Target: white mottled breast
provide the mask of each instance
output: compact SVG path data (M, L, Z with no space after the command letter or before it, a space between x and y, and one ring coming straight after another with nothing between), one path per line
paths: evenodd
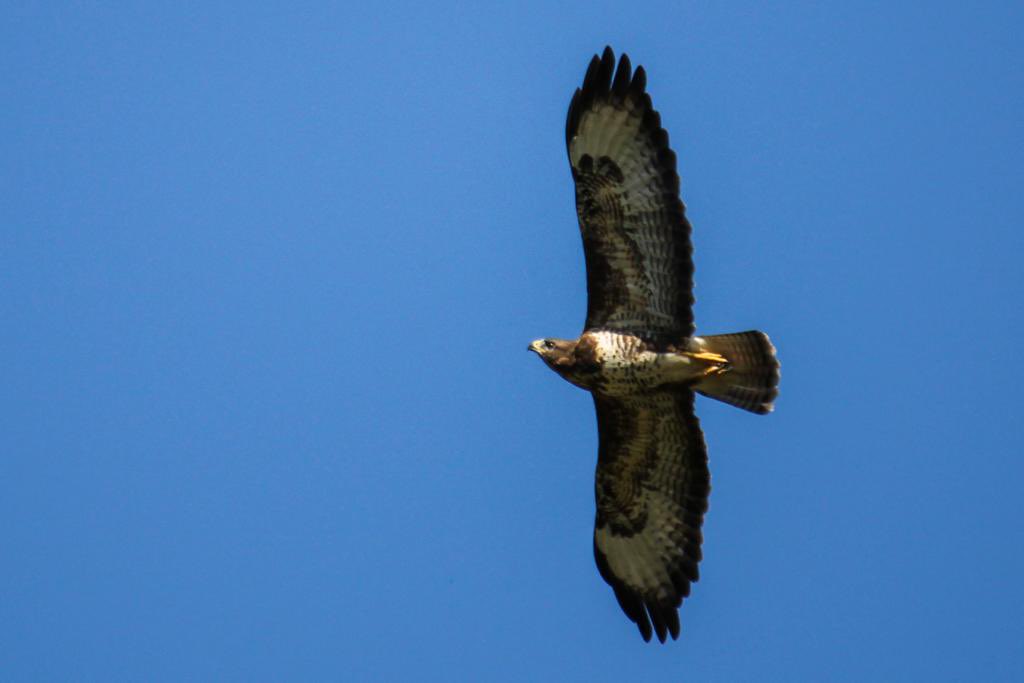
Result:
M703 368L695 365L690 357L673 353L660 353L648 350L643 340L633 335L607 331L594 331L584 334L594 342L595 358L600 369L599 374L602 381L599 392L608 395L624 395L651 390L663 385L689 383L703 375Z

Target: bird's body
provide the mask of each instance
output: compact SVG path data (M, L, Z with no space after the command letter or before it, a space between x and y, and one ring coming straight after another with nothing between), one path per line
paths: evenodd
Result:
M669 344L659 347L639 336L613 331L600 330L583 332L577 340L539 340L535 343L543 349L544 341L561 342L572 352L565 355L562 364L553 364L552 368L568 381L582 388L608 396L625 396L653 390L665 386L687 388L709 375L723 371L729 363L722 357L702 352L703 340L698 337L681 339L678 344Z
M646 76L641 66L634 72L623 54L616 70L613 52L609 49L591 61L582 88L576 91L567 116L566 140L576 191L576 203L587 268L588 308L584 332L576 339L538 339L529 345L554 372L593 395L599 431L594 554L601 576L613 587L618 603L648 641L654 631L661 641L679 634L678 608L698 575L702 538L701 528L710 490L705 443L693 406L695 391L756 413L771 412L779 377L775 350L765 334L756 331L700 337L694 335L690 230L679 194L679 181L667 136L645 90Z

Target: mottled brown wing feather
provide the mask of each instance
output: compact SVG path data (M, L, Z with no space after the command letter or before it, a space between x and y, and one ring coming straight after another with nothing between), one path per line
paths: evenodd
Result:
M651 639L652 627L662 643L668 634L677 639L679 632L678 608L689 593L691 582L697 581L702 539L701 528L710 490L710 477L703 434L694 411L692 391L666 391L619 398L594 395L599 432L599 454L595 485L597 508L594 539L595 559L603 579L610 584L623 611L636 624L645 640Z
M679 192L676 158L645 89L646 79L642 66L633 72L628 57L623 53L616 71L613 50L606 48L602 57L592 59L581 88L576 91L569 108L566 131L567 150L576 187L576 201L587 266L588 306L586 329L605 329L630 332L653 338L672 340L693 334L692 251L689 226Z

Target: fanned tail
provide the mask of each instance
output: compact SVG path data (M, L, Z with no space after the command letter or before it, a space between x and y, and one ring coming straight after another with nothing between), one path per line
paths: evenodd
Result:
M778 394L778 386L780 375L780 365L774 347L766 334L758 330L738 333L707 336L696 340L703 351L721 355L729 362L725 372L711 375L700 381L694 389L701 394L758 414L770 413L773 409L773 403Z

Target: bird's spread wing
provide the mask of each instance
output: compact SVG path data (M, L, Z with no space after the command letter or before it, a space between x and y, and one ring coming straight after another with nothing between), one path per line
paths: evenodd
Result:
M587 329L611 329L674 339L693 334L692 272L690 229L680 197L675 155L645 88L646 77L642 66L632 72L629 58L623 54L616 69L612 49L606 48L601 58L593 57L581 88L576 91L569 108L566 133L568 153L576 188L576 205L586 255L588 298Z
M625 614L637 624L645 640L651 639L652 626L663 643L667 632L676 638L679 632L678 608L698 575L702 537L701 528L710 490L710 478L703 435L693 407L692 391L668 391L618 398L594 395L599 432L599 456L596 477L597 509L594 540L594 555L602 577L611 585Z

